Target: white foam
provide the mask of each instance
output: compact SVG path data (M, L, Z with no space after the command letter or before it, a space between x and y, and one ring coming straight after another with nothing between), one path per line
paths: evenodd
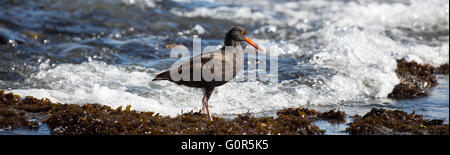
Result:
M201 25L197 24L192 28L192 31L197 31L199 35L200 34L204 34L206 31Z
M410 4L400 3L395 3L391 4L387 3L360 3L352 2L348 3L342 13L334 15L333 18L338 25L357 25L366 27L375 26L380 26L378 25L393 27L397 26L414 27L428 27L437 24L448 27L449 9L449 2L444 0L429 0L425 1L421 0L411 0Z
M366 27L383 25L386 26L425 26L431 23L440 23L448 27L449 9L449 5L448 1L442 0L417 0L405 1L401 3L388 2L368 1L361 0L356 2L316 0L291 2L275 2L270 0L248 1L237 1L233 0L227 1L215 1L214 3L224 4L223 6L215 7L197 7L192 10L182 10L175 8L170 11L177 15L189 17L207 17L217 19L221 19L236 20L244 23L249 21L274 25L295 27L296 25L313 20L331 20L331 22L341 26L348 25L357 25ZM210 0L205 2L212 2Z
M294 44L283 41L278 42L272 41L268 39L253 39L261 48L270 53L271 56L278 56L276 57L288 56L292 57L304 55L304 54L309 53L307 49L303 49L298 46Z
M176 109L170 107L170 105L164 105L153 99L140 96L125 91L120 89L113 89L106 86L101 86L97 84L89 90L85 90L74 88L75 90L72 91L68 90L37 89L21 89L13 90L11 91L22 96L33 96L39 98L47 98L54 102L72 104L80 104L78 105L96 103L109 106L113 108L116 108L120 106L125 107L128 105L131 105L133 110L144 111L152 111L160 113L164 115L170 115L172 116L180 113L180 111L176 111Z
M156 7L156 3L154 3L161 0L121 0L122 2L123 3L129 5L141 5L147 7L152 8Z
M189 17L213 17L219 19L242 19L251 20L264 19L265 15L259 12L252 11L250 8L246 7L238 7L218 6L220 7L212 8L200 7L196 8L193 10L188 12L186 11L181 11L174 9L171 10L171 12L177 15Z
M48 61L42 63L40 71L33 76L32 81L45 83L51 89L18 89L10 91L25 97L29 95L39 98L47 98L55 102L74 104L96 103L113 107L132 105L132 109L140 111L151 111L167 115L174 116L183 111L197 110L201 109L201 102L202 94L201 90L177 85L173 83L165 81L152 82L151 80L155 74L151 73L135 71L127 71L128 69L96 61L87 62L80 64L60 64L53 68L49 68ZM307 102L298 102L302 97L295 97L281 89L279 84L265 84L258 82L231 82L221 87L218 87L214 93L210 101L210 109L213 114L237 114L249 111L254 112L259 112L268 111L285 107L298 106ZM132 91L133 88L143 89L144 94L138 95L140 91Z
M51 89L20 89L11 91L23 96L31 95L40 98L47 98L55 102L76 104L97 103L107 105L113 107L132 105L132 109L143 111L152 111L159 112L166 115L175 115L180 112L168 105L163 105L157 100L129 92L128 89L133 88L140 88L151 89L148 84L150 80L151 76L144 72L131 71L126 71L126 68L122 68L95 61L87 62L80 64L61 64L53 68L49 69L48 61L42 63L40 72L33 75L33 78L27 80L45 83Z

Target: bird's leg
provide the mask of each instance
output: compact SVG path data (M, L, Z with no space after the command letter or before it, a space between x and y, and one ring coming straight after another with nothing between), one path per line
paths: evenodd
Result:
M208 117L211 121L213 120L209 111L209 106L208 104L210 97L211 96L214 89L215 88L206 88L205 90L204 97L206 97L205 99L205 103L204 105L206 108L207 113Z
M206 91L207 90L203 89L204 95L202 99L202 109L201 114L207 114L206 109L206 103L207 105L206 101L207 103L206 96Z

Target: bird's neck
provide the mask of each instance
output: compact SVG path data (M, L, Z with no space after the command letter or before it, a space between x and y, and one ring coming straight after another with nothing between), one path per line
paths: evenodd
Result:
M232 46L234 48L240 46L241 46L240 42L236 41L232 39L227 36L224 41L224 47L223 45L222 50L224 50L226 46Z

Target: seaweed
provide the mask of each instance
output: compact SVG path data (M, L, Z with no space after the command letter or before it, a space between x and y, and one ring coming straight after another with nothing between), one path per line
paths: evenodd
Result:
M10 128L21 127L35 127L40 125L36 122L26 122L26 114L39 114L39 121L48 124L51 130L51 134L62 135L142 135L150 134L155 135L163 134L168 135L249 135L272 134L307 135L319 135L324 133L324 131L315 126L310 118L316 117L321 113L310 110L303 110L304 112L299 115L284 114L281 111L277 118L270 117L256 118L250 113L239 115L235 118L230 120L226 120L218 117L214 117L212 122L203 114L191 111L172 118L167 116L161 116L152 112L140 112L136 111L129 105L124 109L120 106L114 109L108 106L96 104L86 104L82 105L54 103L47 99L39 99L29 96L22 98L20 96L9 93L5 94L3 90L0 90L0 101L1 127L6 126ZM17 113L7 108L22 112ZM45 115L46 117L40 116Z
M301 107L297 108L291 108L283 109L277 112L277 115L291 115L308 119L310 121L322 120L326 120L332 122L345 122L345 116L347 116L345 112L338 110L339 111L335 111L335 109L333 109L327 112L321 113L314 110L309 110L308 108L304 108Z
M138 112L127 109L123 111L119 108L114 110L106 106L94 104L81 106L75 105L65 105L60 108L64 109L51 114L48 121L50 128L54 129L53 134L67 134L74 135L97 134L140 134L156 134L183 135L187 134L200 135L233 135L240 134L244 135L269 134L323 134L324 131L320 129L308 120L298 117L284 115L276 119L267 117L265 118L256 118L252 115L248 113L244 115L240 115L236 118L231 120L227 120L218 117L214 117L212 122L204 115L197 112L192 112L184 113L173 118L154 115L150 112Z
M353 122L349 123L349 127L345 130L354 135L377 135L381 134L386 135L386 134L405 135L415 134L420 135L449 135L448 125L444 124L442 120L430 120L424 119L422 115L416 115L414 111L410 114L403 111L396 110L392 111L393 110L379 109L373 108L372 110L363 116L355 115Z
M388 98L398 100L411 99L419 97L429 96L426 90L437 85L436 74L448 74L448 64L444 64L438 67L435 67L428 64L419 64L413 61L408 63L405 58L397 60L397 66L396 73L400 80L400 83L395 86L392 92L388 94Z
M11 130L16 128L23 127L31 129L34 129L39 128L38 122L34 121L28 121L26 117L24 112L18 111L14 109L11 109L6 106L4 106L0 104L0 129L6 129Z
M344 112L339 110L337 111L334 110L336 109L333 109L327 112L322 113L318 116L323 120L327 120L333 123L339 123L347 121L345 119L345 117L348 115Z
M13 129L22 127L24 128L35 129L39 128L39 123L36 121L28 121L31 119L38 116L43 116L39 114L44 111L48 111L51 106L56 106L59 104L52 104L49 100L45 99L38 100L32 97L27 97L23 99L18 95L14 95L13 93L9 93L5 94L4 90L0 90L0 128L7 129ZM30 112L36 113L38 115L26 115ZM40 117L45 119L45 117Z
M443 64L438 67L433 67L432 69L432 73L435 74L449 74L449 64L447 63L445 64Z
M278 116L283 115L292 115L298 117L305 118L311 121L313 121L317 120L317 119L320 114L321 113L314 110L309 110L308 108L304 108L300 107L298 108L291 108L283 109L279 111L276 113Z
M82 105L54 103L47 99L39 99L29 96L22 98L18 95L10 93L5 94L3 90L0 90L0 128L7 129L12 129L20 127L31 128L39 128L39 123L36 121L27 121L32 117L43 123L47 123L51 130L51 134L62 135L171 135L320 135L325 132L312 123L317 120L327 120L333 122L345 122L345 113L341 111L333 109L327 112L320 112L301 107L284 109L277 112L277 117L264 117L258 118L249 112L239 115L235 118L231 119L226 119L217 117L213 117L213 121L209 120L207 116L198 112L190 111L179 115L175 117L161 116L152 112L141 112L133 110L130 104L123 109L121 105L115 109L105 105L93 104L86 104ZM381 109L371 109L373 110L362 117L357 114L347 130L352 134L444 134L448 135L448 125L443 124L443 120L426 120L420 115L410 114L400 111L393 111Z

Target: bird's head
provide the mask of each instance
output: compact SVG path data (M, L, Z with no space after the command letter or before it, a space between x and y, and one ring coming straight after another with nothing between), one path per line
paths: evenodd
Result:
M249 44L253 46L255 49L260 50L257 44L252 41L247 35L247 32L243 27L239 26L235 26L231 28L226 35L226 39L228 39L239 42L245 41Z

